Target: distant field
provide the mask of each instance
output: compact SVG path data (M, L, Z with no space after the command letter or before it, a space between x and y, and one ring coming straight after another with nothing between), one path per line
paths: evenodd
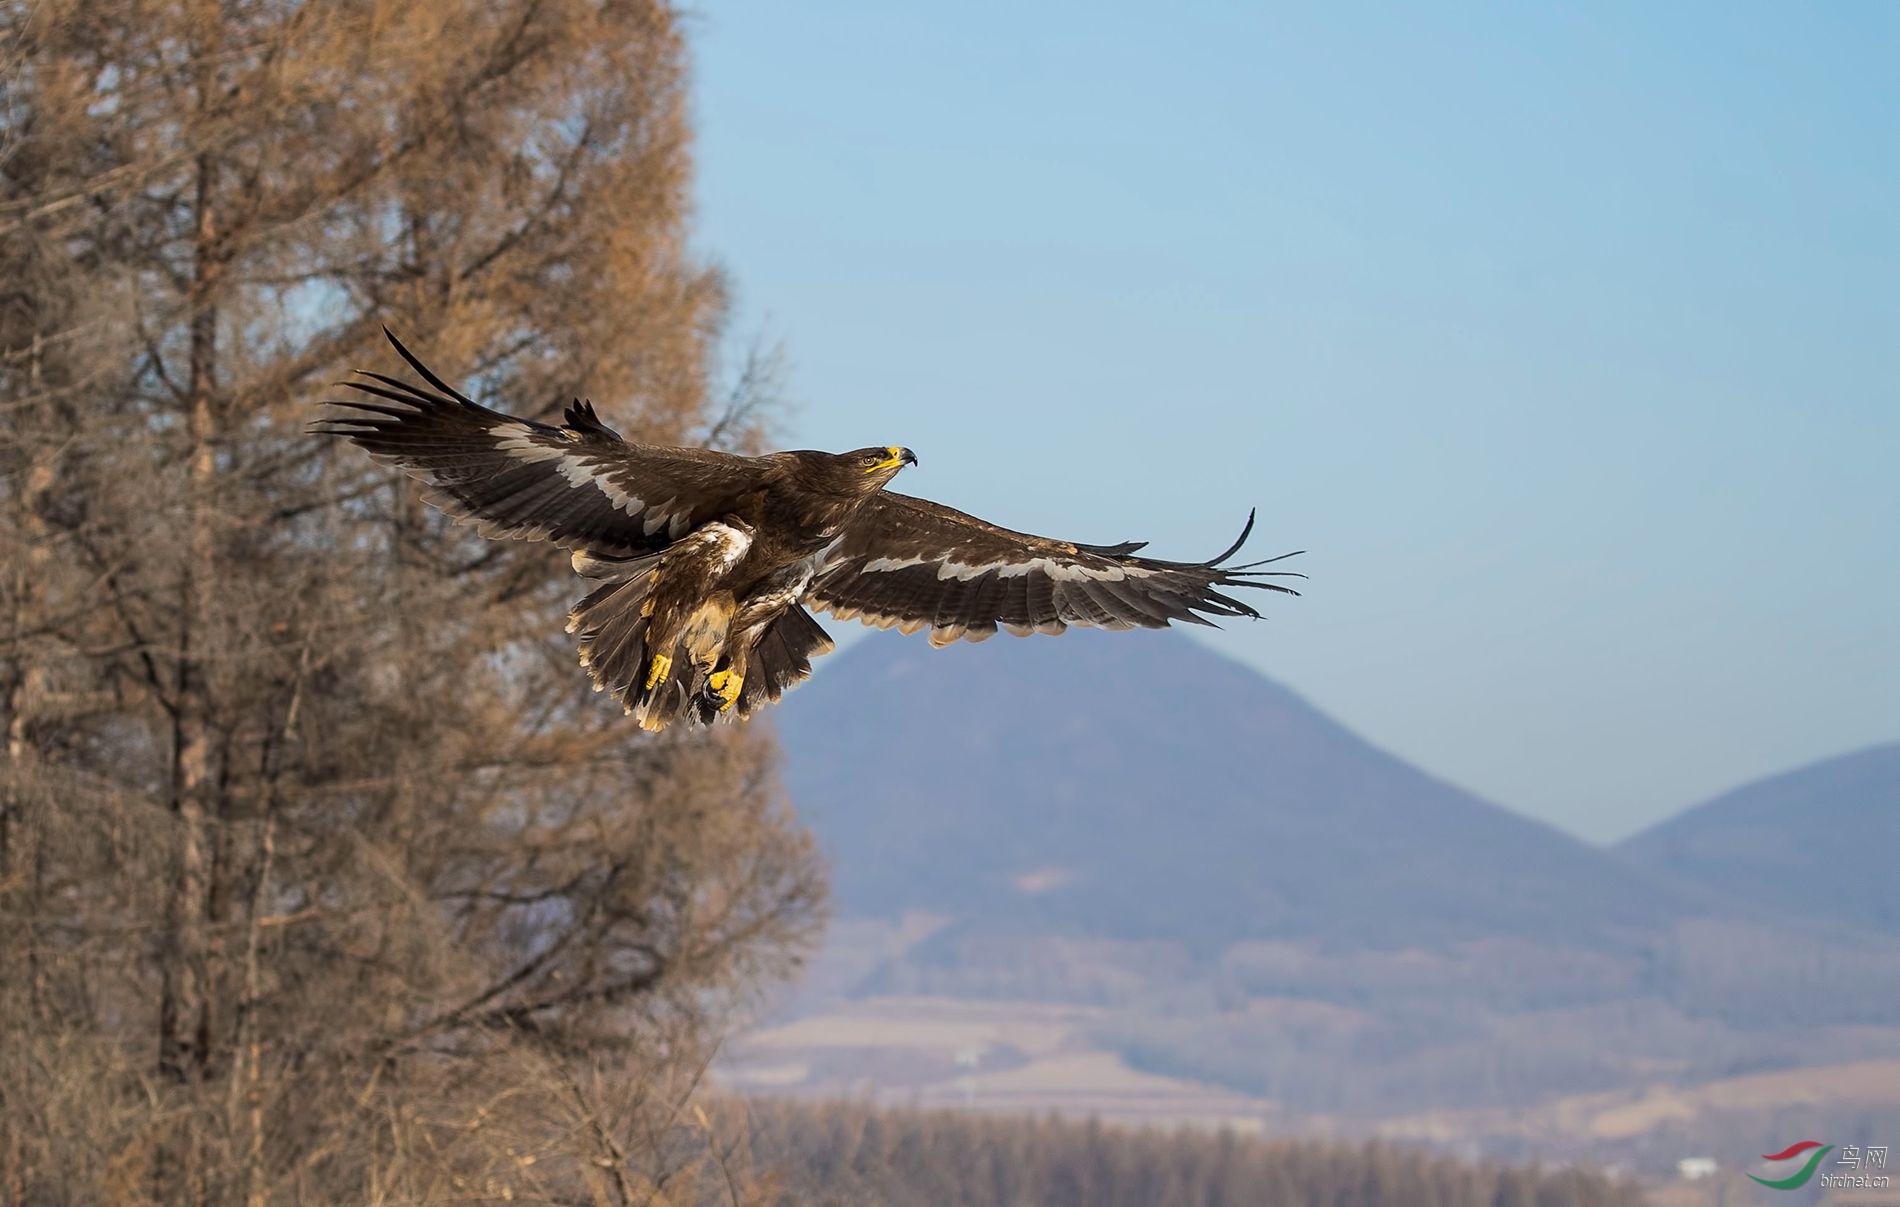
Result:
M1102 1013L1090 1007L1029 1002L980 1002L941 998L870 998L757 1033L736 1047L719 1074L722 1084L745 1093L862 1096L887 1105L962 1106L985 1111L1049 1112L1135 1123L1198 1123L1258 1132L1279 1112L1274 1103L1206 1084L1132 1070L1116 1054L1089 1046L1083 1033Z
M751 1035L735 1047L719 1073L723 1085L746 1093L854 1097L886 1105L952 1106L990 1112L1092 1114L1114 1122L1229 1126L1244 1132L1380 1136L1471 1151L1526 1148L1551 1152L1637 1148L1663 1134L1694 1133L1696 1123L1719 1112L1776 1115L1804 1108L1900 1113L1900 1060L1863 1061L1757 1073L1686 1086L1659 1078L1635 1089L1557 1097L1527 1108L1424 1112L1386 1118L1327 1116L1290 1111L1278 1102L1183 1078L1159 1076L1134 1069L1087 1038L1103 1011L1071 1004L878 996L854 1002Z
M1382 1124L1380 1133L1398 1139L1453 1140L1471 1136L1509 1134L1527 1138L1572 1136L1604 1140L1632 1139L1670 1124L1687 1122L1714 1111L1766 1111L1797 1107L1900 1107L1900 1061L1868 1061L1793 1069L1726 1078L1686 1087L1659 1081L1640 1090L1560 1097L1531 1110L1431 1112L1406 1116Z

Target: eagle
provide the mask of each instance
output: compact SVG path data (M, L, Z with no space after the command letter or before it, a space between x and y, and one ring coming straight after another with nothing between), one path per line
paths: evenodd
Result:
M932 645L985 640L1000 627L1014 634L1059 633L1072 624L1119 630L1260 614L1227 590L1246 587L1296 595L1268 566L1294 554L1229 566L1253 529L1254 516L1226 552L1203 563L1139 557L1145 541L1093 546L1007 530L941 504L887 490L894 477L918 458L902 445L876 446L840 453L805 450L747 456L706 448L628 442L601 421L590 401L574 400L557 427L483 407L447 384L385 328L390 344L425 385L368 370L341 384L358 396L327 401L339 411L310 425L318 433L344 437L423 482L426 501L489 537L549 541L570 551L573 569L593 585L568 614L583 668L647 730L747 717L810 675L812 659L834 647L810 611L911 633L928 628Z

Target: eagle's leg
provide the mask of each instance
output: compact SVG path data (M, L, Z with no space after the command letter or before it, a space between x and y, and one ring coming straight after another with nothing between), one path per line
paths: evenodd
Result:
M716 703L716 712L729 712L739 699L749 669L751 652L759 634L753 630L737 630L729 642L720 666L707 680L708 693Z
M651 690L666 679L671 670L672 659L668 654L660 653L653 656L644 685L644 690Z
M735 669L729 667L713 673L708 679L708 686L719 702L718 711L723 712L728 711L738 699L743 686L743 675Z
M762 637L780 615L793 604L809 582L813 571L809 563L798 563L782 569L760 582L726 617L722 655L715 664L702 668L708 672L700 704L700 719L710 722L717 714L728 713L740 704L753 654ZM742 713L751 711L753 705L749 702Z
M696 530L668 550L656 568L656 580L639 613L648 622L642 639L649 659L641 693L648 697L667 683L677 659L688 661L701 676L715 667L736 604L730 591L722 588L722 580L750 546L750 532L723 522L712 522ZM634 708L657 729L665 724L665 718L650 713L651 698L634 703Z
M800 567L784 582L770 582L764 590L749 598L732 618L725 658L720 668L706 681L711 694L717 701L717 712L727 712L733 708L742 693L752 654L760 638L809 581L809 569Z
M729 623L736 606L730 592L720 591L709 596L689 617L680 635L679 640L694 668L702 675L709 674L721 664L723 651L729 639Z

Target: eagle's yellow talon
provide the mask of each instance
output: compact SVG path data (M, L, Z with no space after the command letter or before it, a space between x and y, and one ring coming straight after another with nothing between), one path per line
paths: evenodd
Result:
M718 711L727 711L733 706L740 694L744 678L729 669L713 673L708 679L708 685L712 691L721 701Z
M644 685L645 689L650 690L666 679L673 661L669 655L659 654L654 656Z

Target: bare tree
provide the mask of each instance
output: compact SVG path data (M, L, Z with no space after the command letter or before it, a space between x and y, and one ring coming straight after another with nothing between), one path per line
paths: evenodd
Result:
M672 1165L714 1176L681 1113L727 1009L793 966L813 930L823 889L809 841L785 811L762 730L648 740L590 695L560 631L570 585L547 549L486 545L422 508L405 482L302 433L326 382L381 357L379 323L398 329L448 371L519 410L552 409L584 387L633 435L755 440L757 378L721 399L708 387L724 314L723 284L684 245L689 162L680 35L670 9L638 0L353 0L317 6L259 0L44 0L0 4L0 700L8 742L0 796L0 1201L335 1201L510 1191L642 1201Z
M780 1185L755 1190L768 1203L881 1207L1042 1204L1054 1207L1145 1207L1149 1204L1268 1207L1321 1203L1353 1207L1441 1204L1451 1207L1496 1207L1510 1202L1552 1207L1632 1207L1646 1201L1640 1187L1593 1172L1469 1164L1440 1154L1368 1144L1275 1139L1193 1129L1120 1128L1085 1122L938 1111L879 1110L857 1103L799 1103L767 1100L751 1104L741 1162L772 1167Z

